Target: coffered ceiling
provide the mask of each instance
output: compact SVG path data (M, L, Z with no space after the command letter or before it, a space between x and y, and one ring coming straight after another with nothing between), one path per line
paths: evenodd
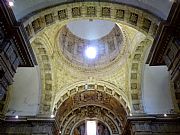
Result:
M109 1L114 2L121 3L131 5L136 7L144 9L162 18L166 19L168 15L169 11L171 7L172 3L173 0L111 0ZM34 11L44 8L62 3L70 2L74 2L75 1L67 0L15 0L15 5L13 8L15 14L17 18L18 19L22 18L28 14Z

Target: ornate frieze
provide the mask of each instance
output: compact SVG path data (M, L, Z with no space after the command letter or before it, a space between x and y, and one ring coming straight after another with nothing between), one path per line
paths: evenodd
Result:
M81 16L81 8L79 7L75 7L73 8L72 9L72 16L73 18Z
M48 25L52 23L53 23L54 19L52 14L51 13L46 15L45 14L45 19L46 25Z
M96 16L96 11L97 13L96 7L92 6L88 6L87 9L87 16L89 17Z
M116 18L119 19L124 19L124 13L125 11L121 9L117 9L116 12Z
M120 122L121 124L121 122L113 117L114 116L111 116L110 112L104 108L98 107L99 106L95 106L89 105L91 106L82 107L75 110L70 113L69 114L63 121L58 121L62 124L60 124L60 128L63 134L71 134L74 129L76 125L82 121L87 120L97 120L101 121L107 125L108 125L109 128L111 133L114 134L120 134L122 129Z
M140 78L141 74L142 71L140 70L142 69L141 66L143 66L142 63L146 50L151 44L152 43L151 40L147 39L146 39L142 41L141 42L136 48L133 56L132 57L132 62L130 78L130 90L132 102L132 113L143 113L143 107L141 99L142 94L141 91L141 86L140 82L141 82Z
M159 18L154 16L150 14L145 11L141 11L140 9L136 10L136 8L128 6L125 8L123 5L119 4L110 4L103 2L98 3L96 2L79 2L75 4L71 3L72 4L66 4L54 7L47 9L41 13L41 12L37 13L36 15L36 19L32 17L28 19L24 20L25 28L29 24L31 27L32 31L31 35L33 35L34 37L33 30L36 34L41 29L46 27L50 25L50 23L47 23L47 18L48 16L51 23L53 19L53 21L58 21L71 20L74 18L80 18L85 16L89 19L106 19L117 22L122 21L126 21L124 22L128 23L135 28L139 30L140 29L141 31L154 37L154 35L157 29L158 24L160 20ZM46 26L42 23L40 23L44 21L42 20L46 20ZM58 18L57 19L56 14L58 14ZM37 19L40 19L38 23ZM49 14L44 14L46 12ZM143 19L138 19L138 18L142 18ZM55 10L52 9L55 8ZM34 25L31 24L34 23Z
M119 23L119 22L124 23L133 27L134 28L139 30L149 36L154 36L154 32L156 32L157 27L160 20L156 17L150 14L139 9L133 10L136 8L130 6L125 7L119 4L112 4L110 5L106 3L86 2L80 2L75 4L60 5L55 8L50 8L36 14L34 18L32 17L26 20L24 23L25 26L29 25L31 33L31 40L33 41L36 34L34 29L32 26L32 22L38 18L42 20L41 22L46 21L47 16L51 14L53 19L54 23L50 24L42 23L39 32L45 28L47 28L46 30L51 27L57 29L61 27L68 22L74 20L82 18L89 19L105 19L113 21ZM48 52L48 56L38 56L40 60L43 59L44 63L46 60L46 63L42 65L43 69L46 73L46 75L42 74L43 82L44 85L44 79L46 82L43 88L45 88L44 93L51 91L54 92L52 89L60 90L66 88L66 86L70 85L74 82L85 79L92 75L92 71L88 70L88 72L86 75L87 70L80 67L70 68L75 66L70 62L66 61L62 61L62 57L56 55L58 49L53 49L55 44L54 39L50 38L50 36L47 36L49 41L51 40L51 45L47 48ZM118 59L113 60L111 64L104 71L105 74L102 74L103 69L97 70L96 68L96 78L102 79L111 83L115 85L119 90L118 93L113 90L104 89L118 99L125 103L125 109L130 103L122 98L122 94L119 91L126 91L127 95L129 89L131 94L132 91L132 97L135 108L142 108L141 101L141 97L140 86L139 82L141 66L139 65L144 57L143 52L144 48L140 46L137 49L137 54L132 55L133 60L132 67L132 73L130 73L132 81L129 85L128 82L120 83L123 81L127 81L126 71L128 71L123 68L129 68L126 66L121 66L122 70L120 70L120 64ZM69 89L63 91L62 95L59 95L60 104L64 101L71 95L80 90L80 88L75 88ZM65 32L65 36L61 40L66 43L67 51L69 54L75 51L72 46L76 43L73 41L67 41L65 37L67 36ZM54 78L52 74L52 79L47 79L47 73L56 74L56 87L52 83ZM49 94L42 96L42 102L46 102L49 107L51 104L50 100L45 100ZM127 43L123 53L119 55L120 57L125 55L129 55L127 50L129 49ZM81 46L77 46L77 54L81 54L83 47ZM107 48L112 52L116 48L112 45ZM113 40L109 40L108 43L113 45ZM53 30L53 32L48 34L45 32L48 35L57 35L52 33L56 30ZM48 61L54 61L54 63L52 62L52 65L47 63ZM106 12L107 9L107 14L101 15ZM118 70L118 73L112 72ZM106 9L103 12L103 8L108 8ZM124 36L127 37L124 31ZM120 39L115 42L120 42ZM119 65L115 66L117 62ZM77 77L74 73L78 74ZM53 69L54 66L57 69ZM52 66L50 69L50 65ZM84 90L82 87L82 91ZM135 23L131 22L137 22ZM139 107L136 106L139 105Z
M110 17L111 15L111 8L107 7L102 7L102 17Z
M43 90L42 92L41 103L39 113L41 115L50 114L52 106L51 106L53 99L53 80L52 69L51 62L47 53L46 48L43 44L44 43L43 40L38 40L33 42L32 46L35 50L36 53L39 54L37 58L39 65L41 69L41 74L43 74L42 79L41 81L43 85L42 86ZM40 60L41 62L41 63L39 62Z
M59 10L58 13L59 20L67 19L67 10L65 9L61 9L63 10Z
M130 15L129 22L134 25L137 25L138 18L138 14L134 13L131 12Z

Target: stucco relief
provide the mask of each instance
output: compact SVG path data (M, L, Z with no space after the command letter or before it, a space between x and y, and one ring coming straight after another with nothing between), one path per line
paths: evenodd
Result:
M84 91L76 94L71 97L70 97L61 104L60 108L57 109L59 115L63 115L68 113L69 112L74 108L77 108L81 106L84 106L92 104L100 106L105 106L111 110L115 113L118 114L116 115L123 118L121 119L125 119L122 117L126 115L126 112L121 104L112 96L106 93L100 91L92 90L87 90L89 91Z
M98 106L88 105L90 106L85 106L77 109L71 112L65 120L60 124L60 128L64 134L68 134L68 135L72 133L76 125L80 122L84 120L94 120L101 121L105 124L106 124L112 134L118 134L120 133L123 126L120 121L112 117L111 112L104 108Z
M113 61L112 64L107 67L109 69L102 72L102 69L90 74L85 74L85 70L79 67L72 69L73 65L69 64L65 61L61 61L62 58L58 55L57 39L59 30L62 26L70 21L84 17L90 19L102 19L114 21L118 24L123 24L122 27L124 33L125 39L133 38L135 33L127 29L129 26L136 29L138 33L143 33L147 36L152 38L158 26L160 20L154 16L141 10L137 10L133 7L124 6L117 4L111 4L111 6L106 3L98 3L98 7L96 2L94 3L88 2L84 4L80 3L64 5L57 6L54 10L50 8L36 14L24 22L25 26L31 42L37 38L37 36L47 39L48 44L45 43L39 50L35 47L33 47L37 56L38 62L41 66L41 70L42 86L43 84L42 91L43 91L42 102L45 106L41 112L47 114L53 110L52 103L54 95L60 92L68 86L74 83L79 81L92 79L94 82L98 82L100 80L110 83L116 87L120 91L124 91L127 98L128 106L130 102L133 103L135 108L140 109L138 104L141 102L141 93L135 91L141 91L139 85L135 80L140 80L140 75L137 74L141 72L141 68L139 65L144 57L143 51L137 54L133 54L135 50L133 49L129 52L130 48L136 48L135 43L131 43L131 40L127 42L125 46L127 47L124 52L127 56L127 63L122 66L118 65L116 69L114 65L117 61ZM122 99L120 94L113 89L109 91L115 98ZM128 78L131 66L131 61L132 63L132 70L136 70L138 68L138 73L132 72L130 78ZM66 89L67 94L61 95L68 99L70 89ZM40 54L44 51L43 48L46 48L47 54ZM113 50L113 46L108 49ZM68 51L72 51L71 47ZM77 49L81 51L81 48ZM50 94L47 92L51 91ZM122 53L120 56L124 55ZM131 58L134 60L132 62ZM64 97L59 97L62 99ZM79 75L75 75L75 73Z

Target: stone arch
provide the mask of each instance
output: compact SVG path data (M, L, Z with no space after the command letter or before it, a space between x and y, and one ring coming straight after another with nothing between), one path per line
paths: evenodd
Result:
M118 3L97 2L78 2L74 3L63 4L47 8L38 12L34 12L34 14L30 17L23 17L25 18L20 21L23 21L27 33L30 39L46 27L47 27L55 23L60 23L64 24L68 22L69 21L76 20L81 18L86 19L101 19L108 20L116 22L119 22L130 26L147 35L154 37L160 21L161 21L161 19L144 10L133 7L129 5L117 4Z
M97 2L79 2L77 3L70 3L66 4L58 5L54 7L50 7L41 11L37 12L36 12L30 17L25 18L27 19L22 19L23 22L28 36L31 41L33 41L38 34L43 32L43 30L54 24L65 24L69 21L76 20L81 18L86 19L99 19L110 20L116 22L122 23L126 25L130 26L150 37L153 38L155 34L158 27L159 23L161 20L157 17L141 9L138 9L134 7L132 7L128 5L123 5L115 3ZM130 98L132 102L132 109L137 112L143 112L142 105L140 97L139 99L140 92L136 92L134 93L132 92L135 88L137 84L133 83L134 79L132 79L131 79L130 90ZM121 96L122 93L115 92L114 95L115 96L120 99L125 101ZM49 110L49 113L52 108L52 107L49 102L48 104L44 110ZM62 99L67 96L68 98L70 91L63 95L61 95ZM44 88L45 89L49 87L51 90L53 86L53 83L45 88L45 85ZM134 62L132 65L132 68L138 63ZM47 98L52 100L52 94ZM131 73L132 77L132 78L135 76L134 72ZM49 52L52 52L51 48L47 48ZM139 57L138 54L135 54L134 57ZM126 101L128 101L128 98L126 98ZM43 75L42 73L42 77L43 79ZM55 98L55 102L56 104L56 100ZM126 106L127 108L127 105L123 105Z
M49 55L47 49L46 45L48 43L46 39L44 38L38 37L31 43L33 50L35 53L40 70L41 78L41 98L40 102L39 115L43 114L50 114L50 112L52 109L53 93L53 81L52 66Z
M80 111L81 108L86 108L88 111L87 107L91 106L101 108L100 110L106 110L108 117L112 119L116 124L118 127L123 127L123 126L125 123L125 116L124 118L117 116L116 118L116 114L111 110L104 106L102 106L95 104L88 104L90 105L85 105L77 107L71 110L66 114L64 115L63 113L61 117L58 116L62 114L57 113L59 114L56 114L57 120L58 118L58 122L61 128L62 127L63 127L67 121L69 118L70 120L70 117L74 116L74 111L75 113L78 109ZM96 118L98 118L97 116Z
M125 125L127 112L120 102L114 97L113 96L102 91L92 90L85 90L87 91L82 91L73 95L64 101L57 109L56 117L59 127L61 130L63 134L70 134L72 127L78 122L84 119L99 119L107 124L111 127L113 135L114 134L119 134L120 132L119 128L120 129L122 130Z
M141 80L143 69L144 59L146 51L148 48L152 43L152 41L151 40L147 38L140 42L140 43L136 48L136 49L133 55L132 54L132 59L130 73L130 97L132 104L132 113L144 113L144 109L142 101L142 97L141 84Z
M93 82L79 81L81 82L73 83L72 85L65 87L58 92L57 92L55 97L53 109L57 110L65 100L74 95L80 92L82 92L88 90L101 91L106 93L112 96L119 101L126 110L126 113L129 114L130 112L130 106L128 98L123 90L118 88L112 84L108 83L109 82L99 81Z
M100 121L106 125L107 125L107 126L110 130L110 131L112 134L113 135L121 134L121 131L117 124L114 120L107 116L103 116L102 120L101 118L93 119L96 120ZM76 115L74 118L73 116L69 122L68 120L67 126L66 124L65 129L62 129L62 133L66 134L64 135L69 135L70 132L70 135L73 130L76 124L77 123L83 120L86 120L83 118L79 118L78 120ZM79 108L82 109L83 111L83 108ZM106 121L103 120L105 119Z

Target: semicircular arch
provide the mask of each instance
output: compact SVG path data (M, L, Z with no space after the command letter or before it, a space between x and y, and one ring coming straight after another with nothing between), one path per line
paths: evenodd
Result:
M84 81L80 81L78 82L73 84L66 87L65 87L57 92L55 97L53 109L57 110L65 100L74 95L81 92L88 90L98 91L103 92L113 97L119 101L125 109L127 114L131 113L130 112L130 104L128 98L128 97L123 89L118 88L114 85L108 82L102 81L90 82Z
M57 121L60 122L59 127L61 129L62 133L66 134L70 134L70 133L75 125L77 125L80 121L85 120L92 120L97 119L101 121L110 127L110 128L113 133L114 134L118 134L122 130L125 125L125 123L121 122L121 120L116 117L115 116L112 112L112 111L106 108L101 106L90 105L86 106L82 106L73 110L65 117L63 121Z
M41 96L40 103L39 114L50 114L52 109L53 99L53 93L54 93L52 89L53 89L53 79L52 64L50 59L50 55L49 52L48 54L47 43L49 43L46 38L38 37L31 43L32 48L35 53L40 70L41 80Z
M37 41L36 38L40 33L44 33L44 39L40 38L43 44L51 44L46 34L42 31L56 24L59 25L63 25L70 21L81 19L99 19L108 20L124 24L134 28L148 36L153 38L156 32L158 25L161 20L157 17L143 10L132 7L127 5L123 5L114 3L98 2L80 2L76 3L63 4L53 7L48 8L41 11L37 12L32 16L24 21L24 25L29 38L32 42L32 46ZM61 103L72 94L78 92L82 86L78 85L71 89L68 85L68 87L64 87L63 90L59 91L55 97L55 101L54 104L52 103L53 99L53 94L55 91L51 91L46 92L46 89L52 90L54 85L52 81L53 76L52 71L48 71L51 80L47 81L52 83L42 82L42 91L45 92L42 97L43 101L42 102L43 104L40 110L45 110L48 114L54 108ZM102 83L102 90L103 90L112 95L116 98L121 102L122 102L124 107L130 112L130 108L131 104L129 101L129 97L124 93L123 89L115 88L117 87L110 84L111 83L99 82ZM53 50L52 46L48 46L44 48L46 48L46 52L51 52L48 54L46 54L48 60L52 56ZM131 92L130 98L134 104L136 102L133 98L140 97L136 96L141 92L133 93ZM38 54L40 52L34 51L38 59L42 59L42 56ZM131 106L133 106L140 110L141 104L135 104ZM135 87L136 84L130 83L130 90ZM44 71L40 73L42 77L46 81ZM50 61L48 62L51 70L53 68ZM90 83L84 82L84 88L88 84L92 84ZM43 67L46 65L38 63ZM141 99L138 98L137 101L139 103ZM101 85L95 84L96 87ZM47 102L47 98L51 102ZM58 28L57 31L58 34Z
M138 30L147 35L154 37L160 21L161 21L161 19L146 11L129 5L125 5L116 3L98 2L78 2L73 3L63 4L51 7L48 8L40 11L34 12L32 16L30 17L26 17L22 20L26 29L26 31L30 39L45 28L52 25L56 23L66 24L67 22L79 19L94 19L109 20L114 22L121 23L125 24Z

